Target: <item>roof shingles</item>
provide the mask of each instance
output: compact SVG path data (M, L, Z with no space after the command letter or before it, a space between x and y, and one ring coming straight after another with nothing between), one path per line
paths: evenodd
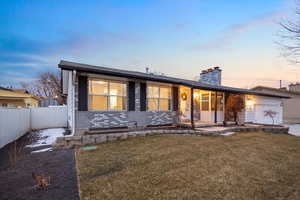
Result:
M281 98L290 98L287 96L279 95L266 92L244 89L240 88L236 88L224 86L220 86L207 84L197 81L190 80L160 75L156 75L152 74L139 72L135 71L131 71L106 67L90 65L67 61L62 61L58 64L59 68L67 70L75 70L85 72L95 73L107 75L123 77L132 78L150 81L154 81L167 83L178 84L198 89L203 89L217 91L236 93L257 95Z

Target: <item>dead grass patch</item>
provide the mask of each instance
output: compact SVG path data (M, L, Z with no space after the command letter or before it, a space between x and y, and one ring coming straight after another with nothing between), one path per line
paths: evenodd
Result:
M241 200L246 199L300 199L300 138L288 135L280 134L254 133L240 133L232 136L220 137L165 135L142 137L98 145L98 149L93 151L78 151L78 161L81 190L81 198L85 200L90 199L108 199L113 200L128 199L132 200L139 199L233 199Z

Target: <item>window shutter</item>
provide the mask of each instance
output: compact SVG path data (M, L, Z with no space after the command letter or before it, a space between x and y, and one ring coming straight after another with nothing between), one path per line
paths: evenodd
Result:
M88 109L88 99L87 88L88 90L87 81L87 77L85 76L79 76L78 79L78 110L81 111L87 111Z
M172 91L173 101L173 111L178 111L178 106L179 108L178 103L178 87L172 87Z
M146 111L146 83L140 83L140 111Z
M135 111L135 83L134 81L130 81L128 85L128 110L131 111Z

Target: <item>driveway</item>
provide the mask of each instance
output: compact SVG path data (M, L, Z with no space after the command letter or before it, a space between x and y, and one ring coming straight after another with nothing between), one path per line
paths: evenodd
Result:
M290 127L289 133L296 136L300 136L300 124L288 124L286 125Z

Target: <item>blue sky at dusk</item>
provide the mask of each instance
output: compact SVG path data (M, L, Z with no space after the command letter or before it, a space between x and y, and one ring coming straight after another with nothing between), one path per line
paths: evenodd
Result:
M300 68L289 63L282 58L278 47L275 43L278 39L277 35L280 28L277 22L293 13L294 0L253 0L249 1L227 0L201 0L197 1L171 0L153 0L149 1L133 0L85 1L67 0L52 1L42 0L3 0L0 9L0 85L13 85L18 86L19 81L33 81L40 72L57 70L57 65L61 59L91 64L115 67L131 70L145 71L145 67L149 67L153 71L158 71L168 75L194 79L200 71L211 66L220 66L223 70L223 83L230 86L245 87L250 87L258 84L278 87L280 78L287 84L300 79Z

